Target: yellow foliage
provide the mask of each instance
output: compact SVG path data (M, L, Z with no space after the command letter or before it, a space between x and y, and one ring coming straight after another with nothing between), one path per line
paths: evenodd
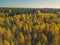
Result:
M18 28L22 28L23 26L23 21L21 21L17 24Z
M40 10L37 10L36 12L37 14L41 14Z
M53 36L55 36L59 35L59 28L57 26L53 26L50 28L50 32L51 32Z
M41 31L42 30L45 28L45 24L43 22L40 27L41 27Z
M12 39L12 34L10 29L8 27L8 30L6 30L4 35L8 40Z
M1 17L0 18L0 22L3 22L5 19Z
M47 38L43 33L41 36L41 41L43 42L47 42Z
M10 22L9 17L6 17L5 21L6 19L6 24L9 28L11 26Z
M30 25L29 30L31 33L32 31L32 27Z
M31 40L32 39L31 34L28 34L27 39L27 40Z
M38 37L37 33L34 33L33 35L33 39L37 39Z
M11 45L14 45L14 43L15 42L11 41Z
M24 27L24 32L25 32L29 30L28 25L29 24L25 24Z
M33 12L29 14L29 10L26 14L25 10L21 12L25 12L21 14L18 12L13 12L17 10L14 10L12 11L11 9L7 9L9 10L6 10L7 11L9 12L2 12L5 11L5 10L0 11L0 45L16 45L14 44L21 45L25 45L23 44L28 45L32 45L34 43L36 45L46 45L49 41L49 44L47 45L50 45L50 38L52 42L51 41L51 45L59 45L60 41L60 14L58 13L54 14L56 13L41 13L40 10L38 10L35 12L34 13L35 9L34 11L32 10L30 11L33 11ZM9 15L13 15L14 16L9 16ZM49 10L48 12L50 12ZM36 42L35 40L36 38Z
M21 17L23 20L24 21L26 21L26 14L22 14Z
M14 15L14 19L19 20L20 19L20 15Z
M4 23L5 19L1 17L0 18L0 25L4 25Z
M49 24L47 24L49 23L45 24L45 31L48 32L49 32Z
M39 40L36 45L41 45L41 42Z
M32 45L30 41L27 41L26 45Z
M5 29L0 27L0 34L3 34L5 31Z
M34 31L38 31L39 29L39 25L35 25L34 27Z
M24 36L22 32L20 32L19 38L19 42L22 43L24 43Z
M3 41L1 37L0 40L0 45L3 45Z
M4 40L4 45L10 45L10 43L6 40Z
M15 32L17 28L15 24L14 26L13 24L12 31Z
M0 15L0 17L5 17L5 13L1 12Z
M31 41L32 37L31 34L27 34L24 38L25 38L25 41Z

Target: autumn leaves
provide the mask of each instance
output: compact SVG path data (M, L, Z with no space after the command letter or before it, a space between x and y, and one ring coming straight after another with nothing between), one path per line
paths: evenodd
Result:
M60 20L57 15L58 14L50 13L41 13L38 9L35 14L23 14L25 13L21 14L12 16L7 15L6 17L3 13L4 16L1 16L0 14L0 43L1 41L0 45L56 45L54 44L59 45L60 37L60 21L59 23ZM9 13L12 11L10 10L9 9L10 12Z

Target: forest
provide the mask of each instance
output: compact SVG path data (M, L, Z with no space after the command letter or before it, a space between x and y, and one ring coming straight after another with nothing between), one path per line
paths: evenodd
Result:
M33 8L0 8L0 45L60 45L60 9L45 8L40 8L42 9L37 8L39 9Z

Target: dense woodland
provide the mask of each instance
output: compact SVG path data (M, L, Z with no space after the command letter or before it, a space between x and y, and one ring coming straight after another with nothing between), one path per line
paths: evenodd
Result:
M27 9L23 8L21 9L19 8L0 8L0 45L60 45L60 9L46 9L48 8L44 9L37 9L25 8Z

